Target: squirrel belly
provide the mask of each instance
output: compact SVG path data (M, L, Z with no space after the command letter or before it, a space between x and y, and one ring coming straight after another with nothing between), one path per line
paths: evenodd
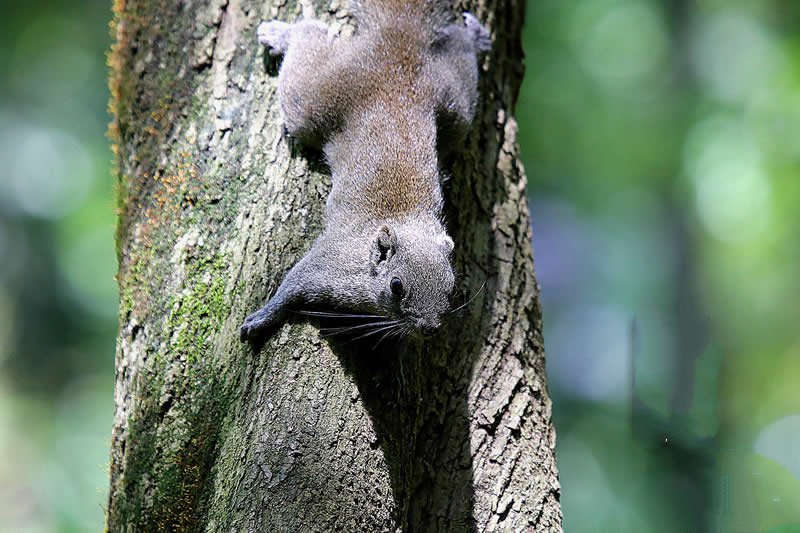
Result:
M263 22L257 30L258 39L272 56L285 56L278 75L278 91L282 116L289 134L308 146L322 149L330 167L332 186L326 207L324 230L304 257L288 273L266 306L246 319L240 330L242 339L252 339L279 325L289 311L328 308L372 320L373 332L436 331L449 308L454 279L450 258L454 246L441 219L443 203L438 138L457 139L464 136L471 124L477 100L478 54L489 48L489 34L471 14L463 14L464 23L452 23L449 3L430 0L378 0L356 4L357 32L350 38L329 38L327 26L315 20Z

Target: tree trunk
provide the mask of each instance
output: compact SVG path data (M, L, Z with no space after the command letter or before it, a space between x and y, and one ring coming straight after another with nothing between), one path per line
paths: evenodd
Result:
M299 3L234 0L159 2L116 0L115 43L110 59L114 142L118 161L120 328L116 358L116 408L111 451L111 482L106 522L110 531L204 530L209 531L559 531L561 522L551 409L545 385L541 317L533 265L524 173L519 160L513 109L522 73L520 40L523 0L461 2L493 30L493 48L483 63L478 119L459 159L448 164L453 177L446 185L447 225L456 243L455 266L466 297L475 297L433 340L362 346L322 335L315 321L292 319L255 351L239 341L238 327L246 315L259 307L320 231L329 181L316 155L300 153L284 133L277 106L275 67L256 43L255 28L262 19L299 17ZM353 31L344 2L312 2L317 15L344 32Z

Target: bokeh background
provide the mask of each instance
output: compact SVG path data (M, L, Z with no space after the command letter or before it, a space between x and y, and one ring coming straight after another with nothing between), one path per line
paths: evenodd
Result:
M528 172L537 270L542 288L550 389L554 403L566 530L570 532L800 532L800 3L795 0L530 0L524 39L528 69L517 109L523 157ZM0 457L0 531L97 531L102 529L113 400L113 359L117 318L111 154L104 133L108 122L105 56L111 7L107 1L33 0L4 4L0 30Z

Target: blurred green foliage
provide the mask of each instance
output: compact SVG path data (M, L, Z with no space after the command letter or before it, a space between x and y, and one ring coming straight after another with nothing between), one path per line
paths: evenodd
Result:
M694 0L530 0L524 39L527 70L517 109L522 151L529 177L537 270L543 290L550 389L554 400L566 530L575 532L798 531L800 520L800 209L800 3L794 1ZM0 451L7 460L0 464L0 531L86 531L102 529L113 400L113 359L117 309L110 154L104 134L107 120L106 59L110 6L104 1L35 0L8 7L0 22L0 322Z
M111 161L105 130L108 123L105 54L108 44L109 2L36 1L6 4L0 23L0 259L0 453L5 459L0 465L0 531L101 531L107 483L108 446L113 409L113 358L117 315Z
M523 156L529 174L537 268L543 292L549 382L554 401L566 531L762 531L781 527L800 532L800 277L800 39L800 3L792 1L682 0L585 0L578 2L531 0L524 39L528 66L517 110Z

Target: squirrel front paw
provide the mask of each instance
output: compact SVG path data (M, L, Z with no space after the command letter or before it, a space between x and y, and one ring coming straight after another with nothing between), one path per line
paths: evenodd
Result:
M271 21L265 21L260 24L257 29L257 36L258 42L268 48L268 53L272 56L283 56L288 48L292 29L292 24L277 20Z
M242 342L255 339L267 330L276 325L279 321L279 317L268 307L264 307L258 311L248 316L240 328L240 339Z

